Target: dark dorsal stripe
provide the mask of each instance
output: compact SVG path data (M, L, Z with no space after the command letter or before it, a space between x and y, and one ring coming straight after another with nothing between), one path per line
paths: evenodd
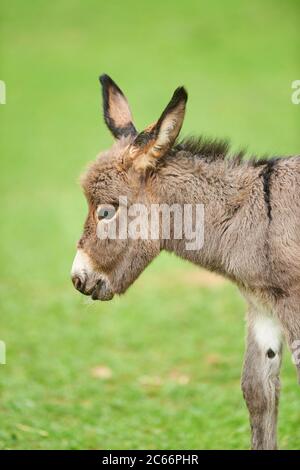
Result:
M266 203L267 214L270 222L272 220L272 216L271 195L271 179L274 167L277 162L278 158L271 158L273 159L265 160L264 163L264 167L261 173L261 174L263 181L263 186L265 205Z

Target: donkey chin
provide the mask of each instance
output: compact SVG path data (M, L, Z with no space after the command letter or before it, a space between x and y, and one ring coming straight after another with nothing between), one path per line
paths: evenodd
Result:
M74 287L83 294L89 296L94 300L100 300L104 301L111 300L114 295L111 284L107 277L103 274L94 270L89 257L82 249L78 249L72 265L71 276Z

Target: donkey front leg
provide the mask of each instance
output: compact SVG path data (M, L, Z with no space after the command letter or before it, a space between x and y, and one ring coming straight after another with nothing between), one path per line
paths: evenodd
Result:
M298 293L288 297L284 297L277 303L276 308L276 312L283 328L284 334L291 352L293 361L296 366L298 374L298 381L300 385L300 294Z
M277 443L276 432L277 424L277 412L280 389L279 373L281 364L282 350L281 333L280 328L273 317L262 314L255 311L250 311L248 321L247 347L245 357L242 378L242 388L245 400L249 411L252 436L252 449L277 449Z

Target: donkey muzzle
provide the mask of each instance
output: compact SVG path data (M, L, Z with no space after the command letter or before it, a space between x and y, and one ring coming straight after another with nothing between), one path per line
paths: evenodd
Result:
M96 272L92 267L89 257L82 249L78 249L72 267L71 273L71 277L74 287L80 292L85 295L90 296L94 300L111 300L114 295L109 282L107 278L100 273Z
M97 283L90 297L94 300L98 300L107 301L112 299L114 295L108 284L105 279L100 279Z

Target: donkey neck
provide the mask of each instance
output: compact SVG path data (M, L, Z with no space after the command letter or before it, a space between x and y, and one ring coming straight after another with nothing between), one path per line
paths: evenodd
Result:
M247 210L251 206L251 211L255 213L253 207L257 204L257 210L264 212L264 207L259 207L263 201L261 173L261 168L255 165L222 159L208 161L198 156L179 151L166 159L166 164L158 171L156 194L159 194L160 203L187 205L201 204L204 212L204 235L203 244L200 249L187 249L188 240L185 235L181 239L175 239L171 232L170 239L162 240L162 249L175 253L181 257L189 260L206 268L236 279L236 269L232 269L234 256L236 257L237 247L244 236L241 222L246 217L252 217ZM266 219L264 214L262 228Z

